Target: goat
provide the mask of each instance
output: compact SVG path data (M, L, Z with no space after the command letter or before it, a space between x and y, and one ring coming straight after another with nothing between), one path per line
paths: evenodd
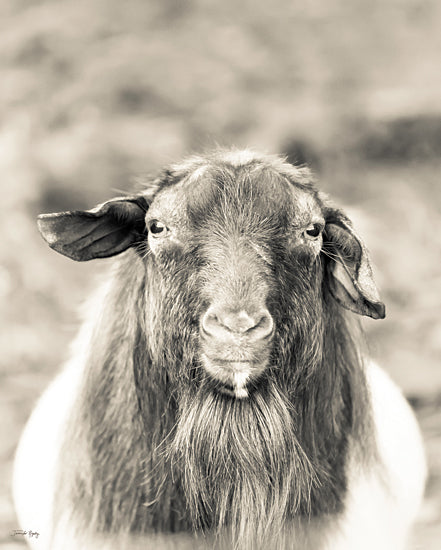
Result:
M56 549L211 548L321 550L402 550L422 497L426 472L423 448L415 417L398 389L379 367L365 359L359 327L353 313L381 320L386 314L374 283L368 251L346 215L317 189L308 168L291 165L278 157L245 151L216 151L170 167L136 194L113 199L90 210L40 215L39 230L52 249L78 261L119 255L112 275L92 303L71 360L42 397L25 430L17 452L14 480L15 502L22 528L38 530L40 537L30 540L35 547Z

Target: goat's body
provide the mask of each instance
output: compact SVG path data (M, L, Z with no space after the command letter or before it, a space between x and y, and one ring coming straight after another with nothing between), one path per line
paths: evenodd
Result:
M315 519L309 525L298 526L287 536L289 548L300 550L318 549L341 550L387 550L404 548L409 528L416 515L422 496L426 472L421 437L413 413L399 390L382 369L371 363L366 371L372 400L380 463L369 470L361 468L357 456L350 456L348 463L348 491L343 515L333 518ZM82 365L72 362L56 379L42 396L27 426L18 449L14 477L15 500L19 516L20 528L40 532L40 537L29 540L34 548L49 549L52 529L52 501L55 489L56 458L59 452L65 425L81 380ZM198 548L198 542L187 534L170 535L162 537L121 539L116 536L83 540L83 533L76 531L75 525L55 525L53 548L57 550L96 549L110 550L124 548L132 550L144 548ZM212 543L199 539L200 548L212 548Z

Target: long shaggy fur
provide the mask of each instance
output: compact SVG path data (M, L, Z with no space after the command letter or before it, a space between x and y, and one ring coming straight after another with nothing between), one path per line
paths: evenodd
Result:
M357 329L328 293L325 272L327 257L320 254L314 261L308 254L288 254L279 242L278 234L291 213L275 211L264 220L234 209L233 197L208 219L205 204L213 204L221 180L224 193L232 193L233 182L241 182L235 196L244 204L251 199L245 183L249 176L236 170L233 177L228 171L211 173L216 185L195 203L188 215L200 227L209 224L208 235L218 234L218 250L226 247L226 209L237 230L242 222L250 234L260 234L259 246L272 254L272 268L256 255L254 263L268 287L268 308L277 326L269 367L262 377L251 384L249 399L237 400L219 392L215 382L206 376L199 359L198 320L210 301L207 280L219 286L220 264L210 271L206 261L213 253L213 242L199 241L198 247L190 245L182 252L156 258L131 250L121 256L99 320L92 335L83 386L66 434L59 476L56 511L71 509L76 524L83 530L126 533L201 531L220 537L226 532L237 548L275 548L283 542L285 528L298 520L341 513L346 493L345 465L349 446L356 444L367 461L373 456L369 408ZM247 258L252 253L240 243ZM223 217L223 230L215 232ZM163 186L171 185L166 176Z

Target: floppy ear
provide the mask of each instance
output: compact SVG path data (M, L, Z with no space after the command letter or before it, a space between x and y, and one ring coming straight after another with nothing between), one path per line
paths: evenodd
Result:
M84 261L97 258L109 257L118 254L142 241L146 233L144 218L149 205L143 196L133 196L113 199L87 211L71 211L49 214L43 214L38 217L38 226L41 234L52 249L76 261Z
M368 252L362 241L355 232L349 219L340 210L331 208L325 211L326 223L323 241L323 252L327 258L327 280L329 289L333 297L344 307L359 314L368 316L377 319L383 319L385 315L385 306L381 301L374 281Z

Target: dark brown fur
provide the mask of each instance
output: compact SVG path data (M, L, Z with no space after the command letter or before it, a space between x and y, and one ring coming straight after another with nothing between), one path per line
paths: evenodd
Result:
M284 237L295 213L287 207L288 186L297 183L267 167L260 169L258 183L251 181L249 168L211 167L204 193L189 193L187 214L194 237L184 248L156 258L140 249L128 251L120 258L100 320L95 328L82 387L63 447L56 510L65 510L67 500L79 529L103 532L154 532L205 531L219 535L228 530L238 548L276 546L284 527L295 524L296 519L338 515L344 509L348 447L355 441L367 458L373 453L368 399L360 353L358 328L329 294L326 277L328 257L321 254L314 260L306 249L290 250ZM239 259L246 256L249 274L266 283L268 308L276 324L269 369L251 385L249 399L239 400L218 391L217 384L204 373L199 356L198 320L213 298L213 288L224 287L232 293L234 273L224 280L225 264L233 252ZM251 240L272 257L269 265L247 243ZM183 177L170 172L160 181L160 187L171 185ZM317 198L314 188L304 182L296 182Z

